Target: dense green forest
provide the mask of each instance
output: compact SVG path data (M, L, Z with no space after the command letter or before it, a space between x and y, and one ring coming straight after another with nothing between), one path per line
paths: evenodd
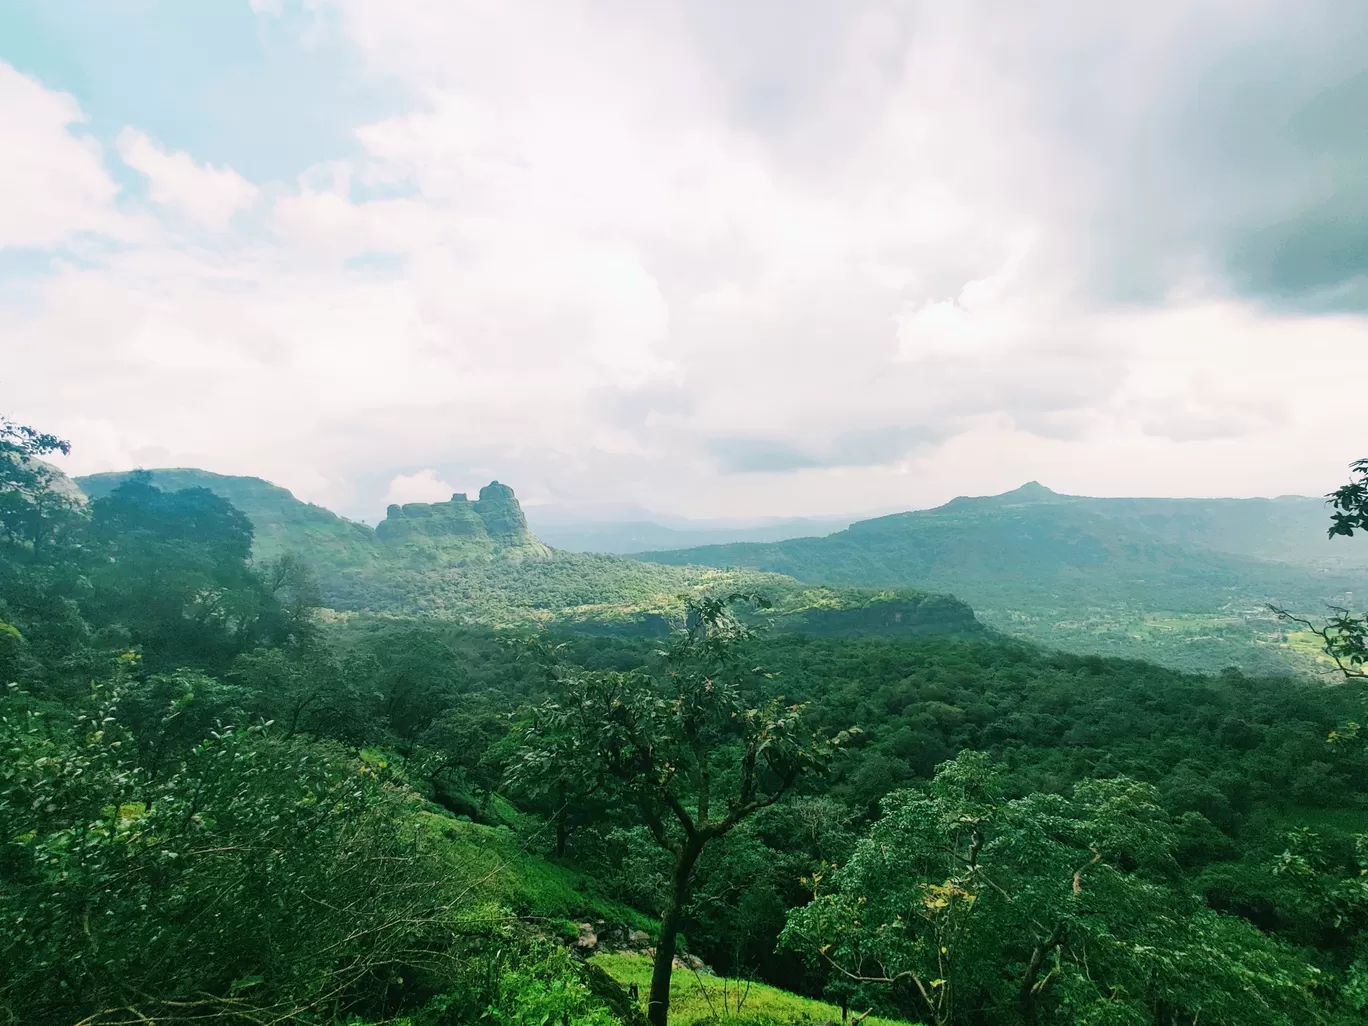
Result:
M958 498L940 507L862 521L829 536L641 553L641 558L664 563L750 569L786 574L805 582L841 587L912 586L951 593L968 602L985 623L1012 634L1073 650L1157 660L1180 668L1217 670L1229 665L1260 672L1314 669L1317 647L1269 614L1270 602L1321 611L1329 604L1343 605L1368 585L1368 559L1325 540L1325 501L1298 497L1272 499L1101 499L1060 495L1034 482L999 496Z
M66 443L5 422L0 456L0 1023L573 1024L820 1021L844 1017L941 1024L1349 1024L1368 1011L1368 758L1359 736L1364 625L1346 612L1323 624L1298 590L1279 596L1304 622L1273 621L1315 639L1343 668L1335 683L1284 673L1193 673L1148 662L1058 651L985 629L960 601L928 593L827 590L766 573L711 574L598 556L575 560L534 547L500 491L480 510L414 510L396 541L245 478L231 497L197 479L134 474L83 482L84 502L41 459ZM1196 597L1222 565L1216 557L1183 571L1182 550L1146 540L1145 556ZM960 564L1008 557L998 517L968 523ZM1313 529L1365 529L1363 473ZM1042 550L1022 573L1055 569L1059 558ZM1125 602L1145 598L1137 581L1115 581Z

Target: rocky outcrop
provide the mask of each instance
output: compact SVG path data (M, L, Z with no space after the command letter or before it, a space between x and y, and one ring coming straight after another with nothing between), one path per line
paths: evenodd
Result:
M501 544L517 546L540 543L530 532L525 515L511 487L495 481L480 489L479 498L472 506L489 536Z
M481 489L477 500L472 501L463 493L455 493L448 502L396 504L388 506L386 519L376 527L376 537L388 545L418 547L430 556L445 557L445 562L461 562L468 559L503 557L519 559L550 557L551 551L532 534L518 500L510 487L494 481Z
M30 461L39 469L41 475L45 475L46 486L48 490L59 495L75 504L84 504L88 499L75 480L69 477L57 467L45 461L34 458Z
M386 519L375 528L377 536L386 541L403 541L418 537L438 538L451 537L486 539L490 537L482 518L464 493L455 493L447 503L411 503L403 505L393 504L388 506Z

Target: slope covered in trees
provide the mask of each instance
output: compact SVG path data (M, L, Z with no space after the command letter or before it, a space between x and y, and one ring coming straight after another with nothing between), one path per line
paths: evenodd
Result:
M54 1023L244 1023L581 1026L687 1021L661 1003L692 978L666 958L671 940L686 961L903 1021L959 1026L1094 1023L1347 1026L1368 1010L1368 756L1358 738L1359 692L1289 677L1185 673L1141 662L1053 652L984 632L865 634L859 619L822 634L801 623L776 631L745 595L693 601L667 638L559 624L496 630L447 617L319 616L306 564L295 558L252 559L253 521L206 489L163 490L137 476L82 507L61 496L34 458L57 440L9 431L0 471L0 1021ZM755 1003L712 982L687 1014L769 1025L811 1010L757 990ZM654 950L657 986L633 999L595 967L644 985L640 964ZM1353 619L1325 628L1355 671ZM580 959L619 944L635 953Z
M803 581L833 586L876 587L903 586L950 592L970 603L988 623L1005 631L1074 650L1164 659L1177 665L1214 669L1226 665L1271 668L1290 664L1285 630L1267 610L1269 602L1321 609L1328 603L1342 604L1368 584L1368 576L1324 538L1325 503L1311 499L1244 500L1097 499L1058 495L1034 483L998 496L956 499L938 508L863 521L827 537L644 553L641 557L670 564L745 568L786 574ZM1303 528L1310 541L1293 541Z
M979 630L971 610L957 599L906 589L855 590L805 586L780 574L660 565L620 556L564 552L546 547L531 533L512 489L493 481L475 502L456 495L451 502L390 507L385 521L374 530L297 499L286 490L256 478L221 476L196 469L143 471L147 483L170 490L202 488L228 501L249 518L256 532L252 553L261 561L291 553L307 562L315 574L323 603L339 611L434 615L490 625L572 623L588 629L660 632L666 619L680 611L680 596L737 591L764 591L773 606L756 614L781 624L827 633L855 631L946 632ZM106 473L77 479L85 493L98 501L129 479L128 473Z

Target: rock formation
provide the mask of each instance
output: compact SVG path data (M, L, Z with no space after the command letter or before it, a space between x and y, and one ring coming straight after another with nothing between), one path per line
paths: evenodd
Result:
M479 498L473 505L474 510L482 521L489 536L502 544L519 546L538 542L529 530L526 518L511 487L495 481L480 489Z
M403 505L393 504L388 506L386 519L375 528L377 536L386 541L402 541L420 537L438 538L451 536L484 539L489 539L489 534L482 518L464 493L455 493L447 503L411 503Z
M465 493L455 493L448 502L396 504L388 506L386 519L376 527L376 535L383 543L400 546L409 545L446 557L446 562L459 562L469 559L504 557L519 559L549 557L552 552L529 531L525 516L512 489L494 480L481 489L478 500L472 502Z

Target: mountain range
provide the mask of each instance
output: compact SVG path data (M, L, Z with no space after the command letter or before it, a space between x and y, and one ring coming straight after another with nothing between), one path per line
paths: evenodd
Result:
M583 508L540 505L526 507L527 518L538 537L549 545L570 551L621 554L740 542L771 542L800 537L820 536L844 529L859 518L854 516L773 518L695 519L662 514L639 507L595 507Z
M194 469L146 470L153 484L164 489L205 488L230 502L250 518L254 528L253 553L260 562L295 552L313 565L325 603L336 611L393 615L430 615L495 626L549 624L592 630L660 631L681 608L681 596L733 592L763 594L773 605L752 615L765 622L817 634L974 632L982 629L968 606L954 598L903 588L867 590L806 585L783 575L756 571L665 565L610 554L568 552L546 545L531 531L513 489L494 480L473 501L459 492L446 502L392 505L375 529L343 518L322 507L300 501L286 489L257 478L225 476ZM127 471L76 478L77 485L91 500L106 496L129 476Z
M691 530L647 521L579 521L562 513L560 543L577 530L579 546L592 544L596 533L613 552L568 552L533 533L512 489L493 481L473 501L460 493L447 502L394 505L374 529L295 498L288 490L256 478L223 476L192 469L151 470L154 483L164 488L205 487L227 499L253 519L259 559L296 551L314 564L327 605L340 611L437 615L484 623L557 623L586 629L659 628L684 595L727 589L764 592L777 602L769 616L817 630L974 630L980 621L996 629L1070 650L1149 658L1186 668L1280 669L1314 659L1312 639L1289 632L1268 610L1270 602L1314 614L1368 592L1368 550L1325 537L1325 502L1316 498L1236 499L1102 498L1061 495L1034 481L1002 495L957 498L939 507L867 519L818 536L650 550L631 558L617 552L631 537L680 538ZM77 478L81 490L93 498L106 494L127 475L116 473ZM701 533L826 526L798 519L740 528L711 524Z
M1347 605L1368 586L1368 549L1326 539L1327 514L1324 500L1294 496L1266 499L1098 498L1062 495L1032 481L1018 489L995 496L955 498L942 506L861 521L828 536L761 544L741 543L641 553L640 558L664 563L752 569L785 574L805 582L836 586L880 587L910 584L963 597L991 625L1063 647L1163 658L1209 668L1215 660L1249 664L1249 644L1286 645L1286 631L1267 610L1272 603L1317 613L1329 605Z

